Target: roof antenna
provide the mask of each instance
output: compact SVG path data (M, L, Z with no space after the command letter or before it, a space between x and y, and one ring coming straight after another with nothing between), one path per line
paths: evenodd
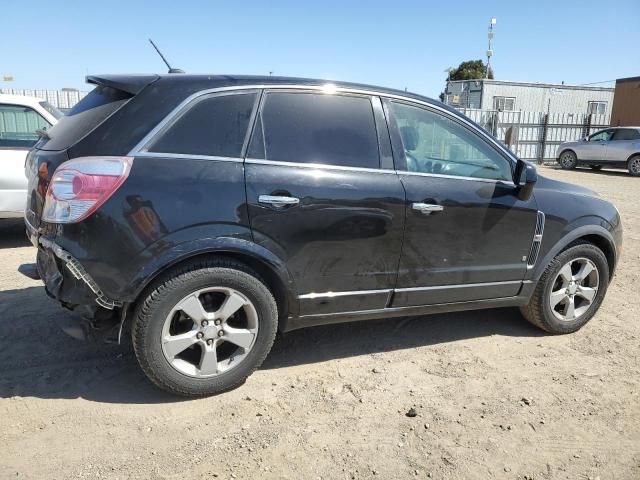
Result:
M163 61L167 66L169 70L168 71L169 74L176 73L185 73L182 69L174 68L172 68L164 56L156 45L153 41L153 40L149 38L149 41L159 55Z

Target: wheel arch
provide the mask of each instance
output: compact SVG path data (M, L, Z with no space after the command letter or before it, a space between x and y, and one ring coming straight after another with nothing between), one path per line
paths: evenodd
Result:
M128 328L129 320L132 316L139 301L144 297L146 292L154 282L172 270L184 264L198 259L215 258L225 258L234 260L243 264L258 274L273 294L278 308L278 329L285 331L287 320L290 315L297 315L297 306L295 291L295 286L292 278L282 261L272 253L266 249L249 241L232 238L227 239L217 238L214 244L206 246L201 245L197 242L191 246L179 245L164 255L153 264L153 268L145 274L140 273L132 293L125 306L121 316L120 329L120 339L124 328Z
M617 262L617 252L613 235L606 229L600 225L587 225L575 229L571 231L555 243L537 263L531 277L536 280L539 279L552 259L568 248L577 241L585 241L598 247L605 254L609 268L609 277L612 278Z
M627 158L626 162L628 165L628 163L631 159L635 157L640 156L640 151L633 153Z
M574 149L570 147L566 147L558 153L557 158L559 160L563 153L568 152L568 151L572 153L576 156L576 160L580 160L578 158L578 156Z

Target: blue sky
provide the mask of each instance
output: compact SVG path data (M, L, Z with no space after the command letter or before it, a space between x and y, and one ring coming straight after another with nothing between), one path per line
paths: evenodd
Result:
M489 17L497 17L493 64L497 79L548 82L587 83L640 75L640 51L639 46L640 0L618 0L614 2L566 1L417 1L255 1L245 0L241 2L178 0L145 2L133 0L79 1L1 0L0 19L3 40L0 44L0 86L19 88L87 88L83 80L87 73L165 72L165 68L146 40L152 36L172 63L190 73L238 73L291 75L361 82L409 90L435 97L444 88L445 69L467 59L484 58ZM14 82L1 82L3 75L13 75Z

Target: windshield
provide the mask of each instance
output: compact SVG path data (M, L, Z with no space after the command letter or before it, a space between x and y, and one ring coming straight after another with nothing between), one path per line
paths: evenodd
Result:
M46 101L42 101L38 103L49 113L57 120L61 118L61 117L65 115L59 110L48 102Z

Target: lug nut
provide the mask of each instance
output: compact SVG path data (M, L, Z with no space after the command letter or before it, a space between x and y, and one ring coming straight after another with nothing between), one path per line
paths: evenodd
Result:
M197 340L198 339L201 339L203 337L203 333L202 332L198 332L196 335Z
M218 333L219 338L220 337L224 336L224 331L220 330Z
M208 339L207 341L207 345L211 346L214 342L213 343L213 339Z
M206 327L208 325L208 321L207 320L203 320L201 323L203 327Z
M218 326L222 324L220 323L222 323L220 319L217 319L213 322Z

